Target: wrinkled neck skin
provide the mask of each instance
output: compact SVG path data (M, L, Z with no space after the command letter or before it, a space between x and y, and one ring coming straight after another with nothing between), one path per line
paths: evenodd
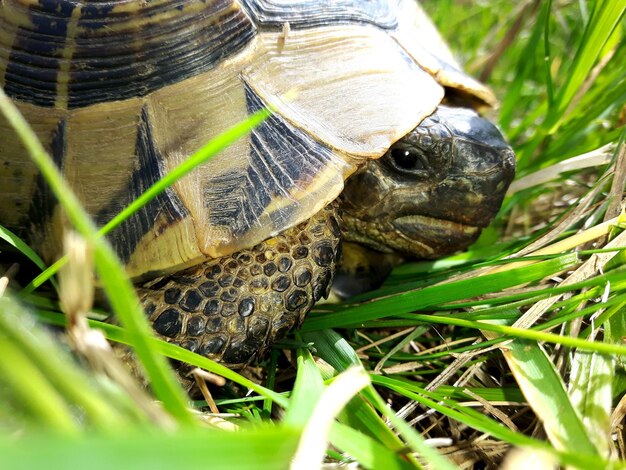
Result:
M465 249L477 239L481 232L496 215L515 172L515 155L495 126L470 109L441 106L411 132L394 144L384 156L377 160L372 160L348 180L340 199L339 213L343 221L343 228L345 260L336 279L336 291L346 277L362 277L361 287L344 289L343 298L379 286L395 264L405 259L436 259ZM364 246L368 250L356 249L356 245Z

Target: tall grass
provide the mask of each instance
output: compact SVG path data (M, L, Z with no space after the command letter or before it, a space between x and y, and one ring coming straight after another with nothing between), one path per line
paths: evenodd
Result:
M626 80L623 2L470 2L437 0L422 3L471 74L482 75L502 101L494 116L518 155L519 174L496 221L468 252L433 262L415 262L398 267L382 288L341 304L317 306L293 340L284 342L290 362L278 347L260 370L265 386L199 356L153 338L132 289L106 241L97 232L17 114L15 122L75 226L94 253L95 268L123 328L89 321L111 339L131 344L151 381L158 405L132 385L108 378L116 366L95 332L83 321L84 305L63 298L65 279L59 280L62 303L75 306L69 320L35 290L52 271L33 281L25 291L0 296L0 461L3 468L74 465L99 466L121 465L268 468L288 467L293 459L317 467L328 441L327 459L354 461L367 468L414 468L426 461L436 468L468 467L476 463L499 465L505 458L518 466L529 456L582 469L624 466L623 417L626 285L624 214ZM197 412L187 403L162 355L188 362L225 377L231 382L215 398L222 417ZM52 337L40 323L69 324L70 340L93 365L75 362L57 336ZM258 116L222 138L221 145L236 138L263 117ZM74 253L71 264L89 269L89 260ZM220 149L216 143L199 155L197 163ZM9 232L1 235L28 253ZM0 102L4 113L11 112L10 104Z

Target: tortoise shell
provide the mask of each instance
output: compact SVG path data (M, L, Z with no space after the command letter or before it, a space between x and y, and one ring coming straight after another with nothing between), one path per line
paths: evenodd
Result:
M254 245L312 216L340 194L345 179L367 160L380 157L395 142L431 114L444 98L444 89L454 90L487 104L495 102L490 90L464 74L428 19L414 0L322 0L312 1L214 0L95 1L7 0L0 4L0 84L26 117L95 221L102 225L203 144L268 104L276 112L254 131L181 180L113 231L109 237L132 277L177 270ZM7 122L0 116L0 223L19 230L49 261L58 255L64 220L57 203Z

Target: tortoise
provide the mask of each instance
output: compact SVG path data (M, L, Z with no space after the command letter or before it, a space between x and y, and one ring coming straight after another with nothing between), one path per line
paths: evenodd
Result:
M179 181L114 230L108 237L132 278L156 333L167 340L233 367L244 365L301 321L314 303L329 294L343 239L381 253L400 253L402 257L435 258L467 248L496 214L515 170L514 154L496 127L477 112L497 102L488 88L465 74L420 6L414 0L215 0L94 1L6 0L0 4L0 84L27 119L96 223L103 225L141 193L208 140L268 105L274 113L245 137ZM0 222L23 236L49 262L59 256L61 235L67 224L54 197L4 118L0 117Z

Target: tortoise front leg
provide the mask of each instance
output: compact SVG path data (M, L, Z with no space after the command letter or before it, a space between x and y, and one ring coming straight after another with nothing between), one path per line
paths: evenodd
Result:
M248 363L291 329L300 324L315 302L328 294L335 270L340 245L340 230L333 208L326 208L305 222L247 250L207 262L152 282L139 288L138 293L156 332L168 341L231 367L238 367Z

